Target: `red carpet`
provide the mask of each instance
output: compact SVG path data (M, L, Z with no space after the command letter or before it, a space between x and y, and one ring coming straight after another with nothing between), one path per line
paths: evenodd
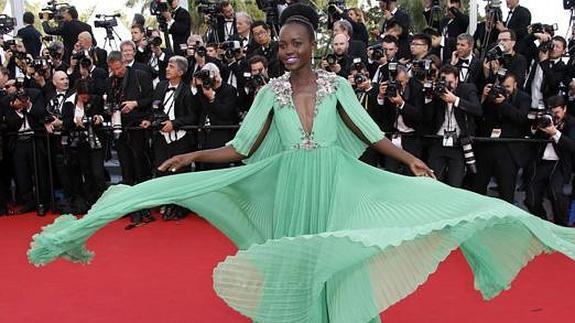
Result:
M97 253L92 265L85 266L59 261L43 268L36 268L28 264L25 253L32 235L43 225L53 221L53 215L42 218L32 215L0 217L0 322L86 323L99 322L249 322L246 318L230 309L213 293L211 275L216 264L235 252L235 248L226 238L204 221L194 217L178 222L158 222L130 231L122 230L127 220L118 221L97 233L88 246ZM473 288L471 273L458 251L446 261L424 286L415 293L386 312L383 317L385 323L438 322L443 323L480 322L530 323L575 321L575 263L558 254L538 258L520 274L512 289L491 302L484 302Z

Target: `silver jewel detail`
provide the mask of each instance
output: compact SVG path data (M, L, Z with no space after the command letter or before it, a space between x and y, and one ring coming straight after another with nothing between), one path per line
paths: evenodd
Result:
M320 147L318 143L314 141L314 136L313 132L310 134L305 134L305 132L300 128L302 131L303 136L301 138L301 142L297 144L295 144L293 148L296 149L302 149L308 151L313 150Z
M328 72L321 69L314 70L317 76L316 82L317 86L316 101L314 115L317 115L317 108L321 103L324 98L336 92L339 83L338 76L334 73ZM271 88L276 95L276 100L280 107L288 107L295 109L293 102L293 90L289 81L290 73L288 72L281 76L270 80L269 84Z

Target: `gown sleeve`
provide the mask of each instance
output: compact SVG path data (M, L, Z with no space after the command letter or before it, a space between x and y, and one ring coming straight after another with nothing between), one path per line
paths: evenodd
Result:
M349 117L354 124L368 140L372 144L384 138L384 133L367 112L360 104L354 91L349 83L346 79L339 77L338 89L335 93L337 99L344 111ZM343 148L357 158L360 157L367 147L367 146L345 123L342 118L338 118L338 142Z
M252 148L262 130L272 108L274 100L273 91L268 86L264 86L258 93L255 98L253 103L245 117L235 137L225 144L232 146L239 153L245 156L249 155Z

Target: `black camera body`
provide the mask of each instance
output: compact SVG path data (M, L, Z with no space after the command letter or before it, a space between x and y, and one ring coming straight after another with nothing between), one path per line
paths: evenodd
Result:
M245 86L249 91L250 93L254 93L257 89L267 84L268 81L265 76L260 74L255 74L247 73L244 75L245 79Z
M160 131L164 126L162 123L170 120L168 115L164 112L162 101L158 100L153 102L152 117L151 126L152 130L156 131Z
M97 28L111 29L114 27L118 26L118 23L116 17L120 16L120 14L110 15L101 14L97 14L96 17L97 18L101 20L95 20L93 25Z
M42 73L50 69L51 67L51 62L47 59L44 57L38 57L40 58L35 58L32 62L32 66L35 71L41 73Z
M494 84L488 93L487 99L493 102L496 100L499 95L503 95L503 96L507 97L508 95L506 88L503 85L499 84Z
M554 45L552 41L548 41L548 42L543 43L538 47L538 51L546 53L554 49Z
M14 30L14 29L17 24L17 23L16 19L9 16L5 14L0 14L0 34L5 34L9 33Z
M388 83L385 95L385 97L389 98L393 98L397 96L399 94L401 87L400 83L396 80L390 80Z
M381 44L377 44L372 46L368 49L371 49L372 51L371 57L370 57L372 60L377 62L378 61L385 56L384 50Z
M209 0L197 0L195 1L198 13L203 15L207 15L211 17L215 17L220 11L217 3Z
M201 70L193 74L194 79L195 78L201 80L202 86L202 87L207 88L213 88L215 85L215 79L210 75L210 71L206 70Z
M554 119L552 115L550 113L546 112L537 117L535 120L535 124L537 128L541 129L546 128L554 124Z
M156 16L161 16L163 12L167 12L167 11L171 10L171 5L173 1L174 0L152 0L150 4L150 14Z
M412 64L411 69L414 77L421 80L421 79L425 79L430 75L431 71L432 61L428 59L418 60L417 59L412 61Z
M501 59L504 55L504 49L501 45L497 45L491 49L486 53L486 60L488 61L492 61Z
M445 94L449 91L451 90L449 83L446 80L442 79L435 83L434 90L434 94L439 97Z
M52 0L47 2L46 6L39 11L38 15L38 19L42 19L44 13L48 13L48 19L50 20L54 20L60 22L64 20L64 15L63 17L64 10L65 10L71 6L67 3L59 3L55 0Z
M222 42L219 46L219 48L225 51L224 56L227 60L233 59L236 55L236 54L240 53L242 49L242 45L240 41L225 41L227 42Z

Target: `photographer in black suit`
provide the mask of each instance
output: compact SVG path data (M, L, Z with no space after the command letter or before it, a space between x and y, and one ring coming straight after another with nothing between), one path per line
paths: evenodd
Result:
M27 52L31 54L35 58L39 56L42 45L41 39L42 35L34 26L34 14L31 12L25 12L23 16L23 21L26 26L18 30L17 35L18 38L22 39Z
M69 58L80 33L86 31L93 35L91 26L78 20L78 13L75 7L72 6L65 9L63 15L65 20L56 22L56 26L51 26L49 19L49 13L43 13L42 18L42 25L43 29L46 34L63 36L62 37L65 48L64 60L67 61Z
M231 36L237 34L235 12L232 4L228 1L222 1L218 3L219 15L214 19L217 19L217 29L216 31L217 35L208 35L208 42L220 43L226 41L228 41Z
M425 120L432 130L431 134L441 136L439 140L435 141L429 148L429 165L435 172L437 178L454 187L461 187L465 173L465 161L462 140L466 140L475 133L474 117L482 116L482 110L475 85L468 83L461 83L459 79L459 70L455 66L447 65L441 68L439 74L444 86L435 86L436 97L428 107L424 109Z
M385 20L384 27L381 34L384 34L387 29L390 22L393 21L397 22L401 25L402 29L402 37L408 35L410 31L411 20L409 14L402 9L399 8L397 4L397 0L379 0L379 7L383 12L383 16Z
M559 225L568 226L568 210L570 198L564 188L570 187L569 182L571 178L573 162L572 157L575 150L575 119L567 111L566 103L563 97L557 95L549 98L546 102L551 114L539 119L536 125L536 131L542 138L551 139L550 143L540 145L536 155L537 157L530 166L531 170L531 177L527 189L525 203L531 213L547 220L547 214L543 206L543 197L547 194L552 206L554 222Z
M104 119L103 102L101 96L93 94L92 84L90 80L79 80L75 85L76 93L64 103L62 112L64 127L67 131L68 137L68 144L67 151L71 158L79 167L81 181L79 186L73 188L77 199L81 198L86 202L85 211L87 211L97 200L107 187L104 166L104 139L102 135L101 129Z
M141 127L146 128L153 127L152 145L154 154L154 167L158 167L166 160L176 155L186 153L194 150L197 132L190 130L182 130L181 127L198 125L198 112L194 108L198 106L193 104L190 88L182 80L183 75L188 71L188 61L183 56L173 56L169 60L166 70L166 81L161 81L157 86L154 95L153 117L149 120L142 121ZM175 205L171 205L165 208L163 216L165 220L182 218L187 214L186 210ZM176 172L164 173L156 170L156 176L161 176L189 171L189 168L183 168Z
M496 77L502 68L511 73L517 76L520 89L523 89L523 85L525 80L525 75L528 68L526 57L516 52L515 47L517 40L515 32L512 30L504 30L498 34L498 46L499 50L493 49L487 53L486 58L483 62L483 75L486 83L494 83ZM491 53L496 53L492 55Z
M121 53L117 51L111 51L108 56L108 62L112 75L108 80L107 93L107 104L109 109L113 110L120 109L121 113L121 127L139 127L142 121L149 116L152 101L153 89L152 82L148 74L133 68L128 68ZM129 185L135 185L150 178L150 159L147 138L144 131L137 129L124 129L117 138L116 145L122 173L122 183ZM150 213L137 212L132 214L132 221L136 224L152 220Z
M8 151L12 156L14 171L14 177L16 184L18 196L24 206L17 213L22 214L37 210L39 215L44 215L46 210L41 208L40 205L48 206L49 200L49 192L47 174L46 148L39 139L33 137L44 130L44 123L48 115L45 106L45 102L40 90L32 89L22 89L21 85L11 84L18 89L9 97L9 107L6 111L5 120L7 133L16 134L8 137Z
M190 35L191 27L191 18L188 11L180 6L180 0L168 0L171 10L162 12L163 17L167 20L168 32L171 35L173 52L177 55L183 55L185 54L179 45L186 45L187 40Z
M78 36L78 43L80 44L81 48L84 52L85 56L89 57L92 61L93 65L106 71L108 70L107 61L106 63L107 55L107 51L94 45L92 35L88 32L81 32Z
M233 126L238 124L238 117L237 92L234 87L222 81L218 67L212 63L207 63L201 70L194 75L194 81L195 86L198 90L201 108L200 115L200 126L206 127L199 136L199 141L200 149L208 149L222 147L235 136L236 129L210 129L209 126ZM222 168L228 167L230 164L218 164L206 163L200 166L202 170Z
M531 100L528 94L518 89L517 78L514 74L507 74L499 84L488 84L484 87L481 100L483 111L482 117L478 119L477 133L479 137L484 137L496 139L503 138L525 138L528 121L527 117L531 104ZM476 142L474 148L477 164L478 172L473 178L472 188L475 192L486 195L488 185L492 176L496 179L500 198L513 204L518 170L526 165L529 154L529 147L522 143L496 142Z
M501 32L507 29L513 30L516 35L518 45L524 40L528 33L527 29L531 22L531 15L530 10L526 8L519 5L519 0L506 0L509 11L507 18L503 21L498 21L496 25L497 30Z

